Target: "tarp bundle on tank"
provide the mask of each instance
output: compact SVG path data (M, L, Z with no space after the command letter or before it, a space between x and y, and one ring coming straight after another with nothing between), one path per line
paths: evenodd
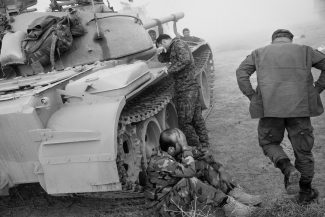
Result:
M51 63L52 67L55 68L55 61L65 52L70 49L73 42L73 37L77 37L85 34L85 30L81 23L77 13L77 11L70 9L68 15L63 17L58 17L50 15L39 17L32 21L27 30L27 34L19 31L15 32L16 33L10 32L6 33L1 50L0 60L2 67L11 65L24 64L31 65L35 74L45 71L43 68Z

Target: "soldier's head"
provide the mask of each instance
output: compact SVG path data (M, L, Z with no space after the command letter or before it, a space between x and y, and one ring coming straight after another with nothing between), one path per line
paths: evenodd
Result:
M292 42L294 36L289 30L283 29L279 29L275 31L272 35L272 43L280 39L282 40L286 40Z
M163 48L168 49L170 45L172 40L170 36L166 34L160 34L158 38L156 39L156 43L157 47L165 47Z
M187 146L186 136L185 135L182 131L177 128L172 128L174 129L167 129L165 130L161 133L159 141L161 150L166 152L172 156L174 156L178 154L182 151L182 146L186 145Z
M150 36L153 42L156 41L156 31L151 29L151 30L148 31L148 33Z
M189 37L190 35L190 30L188 28L184 28L182 32L183 32L183 36L185 37Z

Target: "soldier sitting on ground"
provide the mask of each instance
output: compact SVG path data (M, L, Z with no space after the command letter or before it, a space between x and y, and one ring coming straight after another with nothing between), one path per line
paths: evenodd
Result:
M216 161L212 155L207 152L203 153L198 151L197 147L191 147L194 160L195 160L196 174L195 176L201 180L207 182L211 185L218 189L221 189L224 193L233 197L240 202L247 205L251 205L255 206L260 204L262 202L260 196L251 195L245 192L244 192L243 188L238 185L234 179L230 174L226 172L224 166L220 162ZM165 130L161 135L161 142L165 142L167 143L171 142L176 144L175 146L176 160L181 161L181 148L183 143L187 145L187 141L185 136L181 130L177 128Z
M189 206L193 200L197 199L196 203L207 205L214 209L222 208L227 216L247 216L256 208L244 204L236 200L231 196L226 194L220 189L203 182L195 177L197 169L196 168L197 162L194 161L192 150L187 144L185 136L179 129L170 129L164 131L160 137L160 148L162 152L151 157L147 170L147 174L146 197L149 203L149 207L156 208L162 216L171 216L171 213L179 212L181 207L184 210L189 209ZM175 159L176 155L182 161L180 162Z

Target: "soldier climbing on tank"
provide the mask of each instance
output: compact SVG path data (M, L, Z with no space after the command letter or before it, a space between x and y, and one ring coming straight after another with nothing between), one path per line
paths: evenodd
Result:
M255 208L255 207L244 205L230 196L225 194L221 189L205 183L195 177L197 171L191 148L187 144L185 136L179 129L169 129L162 132L160 139L160 148L162 152L151 157L147 170L147 185L145 191L148 206L154 208L163 216L174 216L175 213L179 213L181 209L186 212L191 208L190 206L196 199L197 206L204 205L209 206L212 212L219 208L222 208L226 216L239 216L244 217L250 215ZM176 155L181 156L181 162L175 159Z
M176 36L177 37L183 40L183 41L190 42L194 42L198 43L199 42L203 42L204 40L200 38L193 36L190 35L190 30L187 28L185 28L182 30L183 36L179 33L178 34L177 27L177 20L176 17L173 23L173 29L174 33Z
M208 132L202 115L202 111L199 96L199 86L195 77L195 67L193 55L189 47L185 42L178 38L171 39L170 35L162 34L157 38L158 61L163 62L169 62L171 63L167 71L173 76L175 83L175 104L178 115L178 122L180 128L185 134L190 146L195 146L197 151L200 153L205 153L209 147L209 143Z

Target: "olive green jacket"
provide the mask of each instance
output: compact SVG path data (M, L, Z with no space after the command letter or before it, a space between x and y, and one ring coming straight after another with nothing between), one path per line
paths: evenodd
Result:
M324 110L319 94L325 87L325 54L315 50L308 46L295 44L283 41L277 41L276 43L254 50L241 64L236 72L239 87L243 93L251 99L250 106L250 113L252 118L275 117L281 118L298 117L309 117L318 116L322 114ZM322 70L321 74L318 80L314 83L313 77L311 71L312 67ZM252 87L249 78L256 71L257 77L257 87L255 91Z

